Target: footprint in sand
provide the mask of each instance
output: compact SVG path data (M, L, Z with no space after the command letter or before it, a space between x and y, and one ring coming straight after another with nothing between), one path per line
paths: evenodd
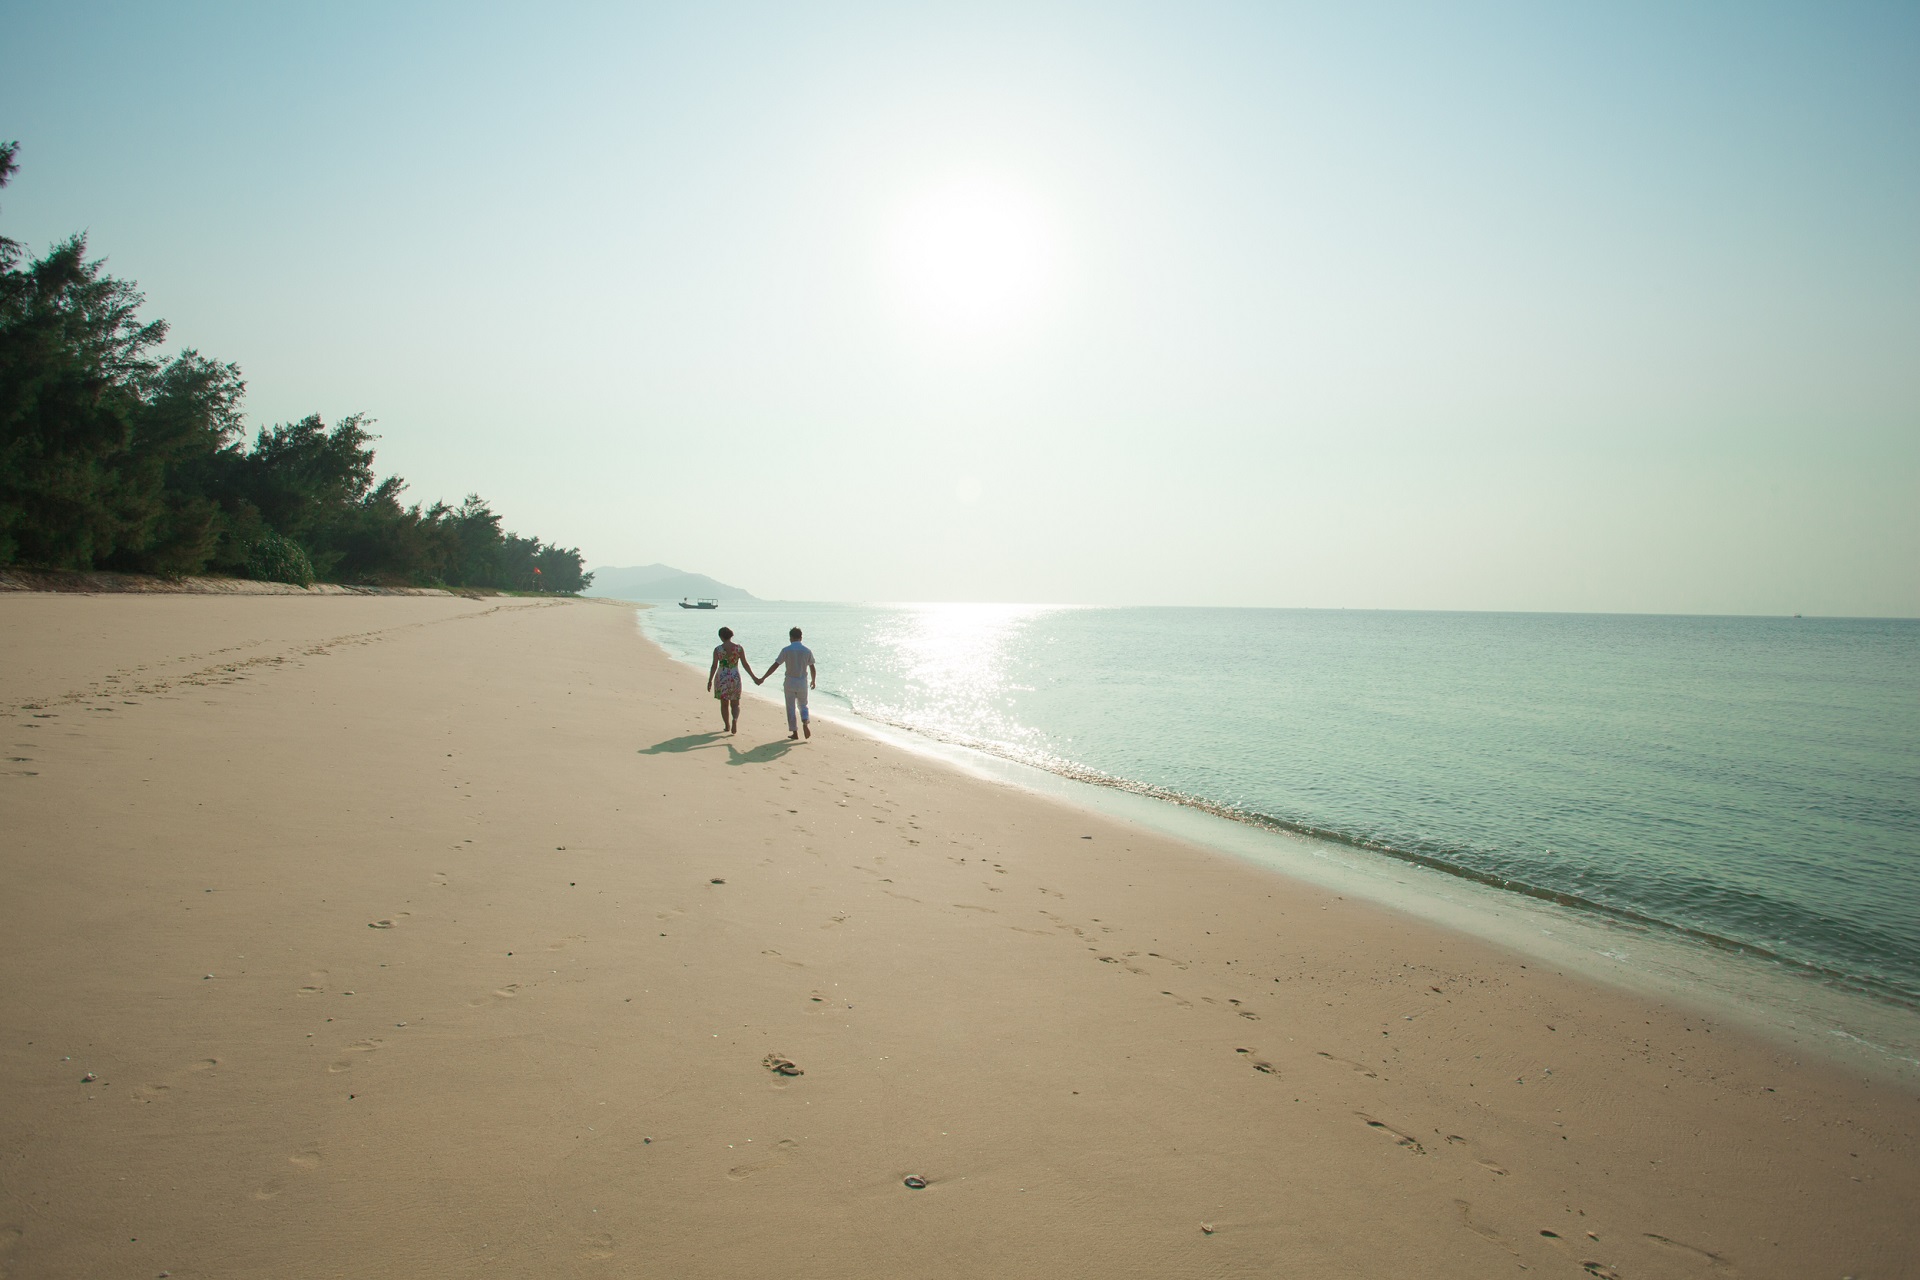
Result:
M1170 991L1163 991L1159 993L1173 1000L1178 1007L1188 1008L1192 1007L1190 1002Z
M152 1082L136 1086L130 1091L132 1096L145 1103L160 1101L170 1096L176 1083L182 1083L190 1076L214 1070L221 1064L216 1057L199 1060L174 1073L169 1081Z
M1483 1158L1478 1158L1473 1162L1479 1167L1496 1176L1507 1176L1509 1171L1503 1166L1492 1160ZM1473 1141L1459 1134L1447 1134L1444 1141L1450 1146L1457 1145L1473 1146ZM1550 1236L1550 1232L1541 1233Z
M466 1001L466 1007L476 1009L485 1007L495 1002L514 999L521 988L521 984L515 983L510 983L492 991L488 997L476 997Z
M1084 940L1087 936L1085 931L1078 926L1074 926L1049 912L1043 912L1041 914L1054 922L1056 927L1070 932L1076 937Z
M385 918L368 923L368 927L376 929L390 929L395 927L397 920L407 918L412 913L406 912L396 912L393 917Z
M1346 1066L1370 1078L1378 1078L1377 1073L1359 1062L1333 1055L1324 1051L1317 1051L1317 1056L1332 1062Z
M320 1148L314 1144L310 1144L287 1157L287 1163L294 1167L290 1171L269 1178L266 1183L253 1193L254 1199L264 1201L273 1199L283 1192L297 1179L312 1172L321 1164L323 1156Z
M1663 1249L1681 1254L1692 1261L1705 1263L1717 1273L1730 1275L1734 1273L1733 1265L1725 1258L1713 1252L1653 1233L1644 1233L1642 1238Z
M1420 1155L1426 1154L1425 1148L1416 1138L1365 1114L1356 1112L1367 1126L1392 1138L1396 1144L1408 1150L1411 1154Z
M1462 1225L1481 1238L1498 1245L1517 1257L1519 1251L1509 1239L1494 1229L1481 1223L1473 1221L1470 1201L1457 1199L1453 1202L1459 1211Z
M347 1054L364 1054L377 1051L383 1042L376 1038L368 1038L350 1044L344 1047L343 1052ZM349 1057L343 1057L328 1064L327 1071L335 1074L347 1072L353 1068L354 1060Z
M770 1147L766 1156L731 1168L727 1175L730 1179L741 1180L777 1167L791 1158L798 1151L798 1144L789 1139L782 1139Z
M582 1242L581 1251L583 1257L590 1260L609 1260L615 1256L616 1251L612 1234L605 1232L599 1232L585 1237Z
M1224 1002L1241 1017L1253 1021L1259 1020L1259 1015L1249 1010L1240 1008L1241 1002L1237 999L1229 998ZM1208 1004L1218 1006L1221 1002L1211 997L1202 997L1203 1001Z

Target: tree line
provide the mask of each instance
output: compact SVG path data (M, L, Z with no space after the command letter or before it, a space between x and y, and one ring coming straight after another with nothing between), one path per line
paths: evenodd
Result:
M133 283L105 275L103 260L88 260L85 235L75 235L34 260L17 241L0 235L0 566L113 570L173 577L209 573L291 582L578 592L591 582L578 551L503 531L502 519L476 494L456 506L403 504L404 480L376 477L369 419L357 414L326 425L318 415L261 429L247 442L239 409L245 388L240 369L186 348L168 359L157 353L169 333L166 322L139 317L144 298ZM17 143L0 143L0 188L17 172Z

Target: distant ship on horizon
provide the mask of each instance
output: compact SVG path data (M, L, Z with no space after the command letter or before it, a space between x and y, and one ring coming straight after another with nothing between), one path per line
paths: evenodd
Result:
M678 602L680 608L687 609L697 609L708 610L717 609L719 604L718 600L713 598L703 598L695 600L683 598Z

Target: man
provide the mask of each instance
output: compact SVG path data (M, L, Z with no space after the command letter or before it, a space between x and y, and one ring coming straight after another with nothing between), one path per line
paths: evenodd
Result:
M761 676L755 677L757 683L763 682L782 666L786 667L784 690L790 740L798 740L803 732L809 739L811 735L808 707L808 689L817 686L817 671L812 652L801 643L802 631L798 626L789 631L791 642Z

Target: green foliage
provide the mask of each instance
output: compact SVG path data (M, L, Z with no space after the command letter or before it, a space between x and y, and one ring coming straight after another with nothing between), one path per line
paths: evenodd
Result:
M0 188L7 187L18 168L17 159L18 143L14 141L0 143ZM22 245L0 234L0 268L11 269L18 261L23 252Z
M0 557L67 569L105 565L166 571L205 537L206 505L166 491L170 469L189 458L224 446L242 386L236 369L206 361L191 350L164 364L149 353L167 336L164 322L143 323L136 314L143 298L131 284L104 275L100 261L86 261L84 237L74 237L33 263L0 271ZM155 563L128 563L151 549Z
M308 585L313 581L577 592L591 582L577 551L514 535L476 494L457 507L401 505L404 480L376 478L370 418L353 414L328 428L318 415L260 430L248 448L242 437L240 405L245 388L239 369L186 350L169 360L156 357L168 325L138 318L144 299L133 284L104 274L104 261L87 259L85 236L75 236L30 263L18 243L0 236L0 563L76 569L103 568L177 576L211 570ZM16 143L0 143L0 188L15 172Z
M247 552L246 567L249 576L257 580L277 582L309 587L315 580L313 568L305 551L293 540L272 532L266 532L255 538Z

